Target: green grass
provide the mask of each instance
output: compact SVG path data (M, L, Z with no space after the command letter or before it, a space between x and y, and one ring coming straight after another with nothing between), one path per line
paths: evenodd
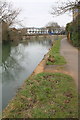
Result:
M60 55L60 42L62 38L59 38L59 39L55 41L49 53L49 56L52 58L54 58L54 62L52 62L48 60L46 64L49 65L62 65L66 64L66 61L64 57Z
M78 113L77 112L78 108L77 107L77 98L78 100L77 92L74 81L73 81L72 77L69 76L64 74L58 73L40 73L40 74L33 76L26 80L25 84L21 90L19 90L19 91L15 98L11 101L9 105L5 110L3 113L3 117L6 118L77 118Z

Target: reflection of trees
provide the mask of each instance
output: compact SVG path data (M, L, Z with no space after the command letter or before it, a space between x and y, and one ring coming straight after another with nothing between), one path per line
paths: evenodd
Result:
M4 63L6 59L7 59L10 54L11 48L9 41L7 44L2 44L2 62Z
M20 43L17 47L13 48L12 49L9 56L6 57L8 57L6 61L3 62L2 67L3 77L5 74L9 76L8 77L10 76L11 79L16 79L14 78L16 74L17 76L18 74L16 73L20 73L23 69L23 68L19 62L18 57L20 58L20 61L22 61L24 56L23 57L23 52L24 48ZM7 53L7 55L8 55L8 54Z
M28 52L26 51L27 49L26 50L27 46L27 41L26 44L21 44L23 43L18 44L18 46L14 47L16 46L12 47L10 45L10 49L9 46L5 49L4 49L3 54L3 59L4 57L2 67L3 76L3 78L4 80L6 75L7 80L12 80L10 79L14 80L18 77L16 76L20 77L17 75L20 75L21 72L25 70L24 62L26 61L25 58L25 54L28 58ZM33 40L28 41L28 44L32 44L34 47L34 43L35 45L40 44L45 47L49 46L53 43L52 42L50 39L46 39L40 38L41 39ZM6 46L3 47L5 48ZM6 53L5 51L6 49Z
M20 61L18 60L22 61L23 61L23 60L25 56L24 53L25 55L25 48L28 46L20 43L19 45L14 48L16 49L12 48L10 57L13 57L16 61ZM26 54L27 56L29 55L27 54Z
M45 37L41 38L38 38L33 40L29 40L29 43L34 44L38 43L39 44L43 45L44 46L48 46L52 45L52 40L48 38L43 38Z
M3 77L5 74L9 76L7 77L9 77L14 80L15 80L15 74L16 76L18 71L18 73L22 71L23 69L20 65L13 57L10 57L6 60L8 61L4 61L6 62L2 64L2 73ZM8 78L7 80L9 80ZM3 82L4 82L4 81L3 80Z
M6 62L2 64L3 70L4 71L8 71L12 69L10 68L15 69L19 67L17 66L20 66L16 60L12 57L9 57L7 61L4 61Z

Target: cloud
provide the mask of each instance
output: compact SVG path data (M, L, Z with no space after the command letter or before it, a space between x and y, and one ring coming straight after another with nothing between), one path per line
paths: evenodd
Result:
M22 11L20 15L19 14L19 19L23 19L23 24L25 24L25 27L32 27L30 26L34 27L32 26L37 27L42 27L46 25L47 23L51 21L58 22L59 25L63 26L67 25L65 24L69 22L72 20L72 17L67 15L68 14L62 15L58 17L53 18L53 17L50 13L52 6L56 1L56 0L6 0L8 1L12 1L15 7L22 9ZM64 1L62 0L57 0L59 1Z

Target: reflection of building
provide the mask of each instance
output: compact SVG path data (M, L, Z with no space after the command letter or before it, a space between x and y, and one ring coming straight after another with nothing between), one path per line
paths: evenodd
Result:
M79 7L78 7L74 9L73 10L73 22L75 20L78 15L80 11ZM80 1L79 1L77 6L79 6L80 6Z

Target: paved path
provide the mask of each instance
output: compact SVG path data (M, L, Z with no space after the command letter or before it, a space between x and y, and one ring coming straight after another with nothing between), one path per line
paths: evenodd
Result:
M61 47L60 52L63 57L64 55L65 60L66 58L67 64L66 69L68 70L74 79L77 86L78 86L78 49L74 47L68 42L66 38L65 38L61 40Z

